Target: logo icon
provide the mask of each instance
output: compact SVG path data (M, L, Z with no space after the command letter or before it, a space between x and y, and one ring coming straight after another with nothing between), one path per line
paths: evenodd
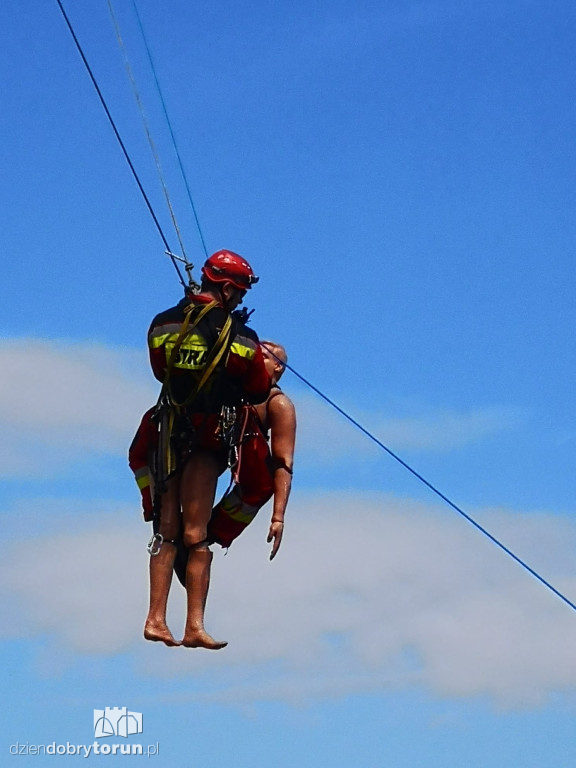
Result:
M127 707L106 707L105 710L94 710L94 730L95 738L102 738L110 736L120 736L125 737L143 732L143 717L142 713L127 711Z

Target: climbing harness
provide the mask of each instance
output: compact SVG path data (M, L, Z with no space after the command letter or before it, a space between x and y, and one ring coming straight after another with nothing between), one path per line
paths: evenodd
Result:
M243 427L240 423L240 416L239 409L235 406L224 405L221 409L218 422L217 433L228 450L228 457L227 464L230 469L234 468L238 461L238 453L240 444L242 439Z
M232 330L233 326L232 317L228 315L218 336L207 356L202 369L194 386L183 400L178 401L173 392L172 377L182 345L186 339L204 318L212 311L220 306L215 300L205 305L196 305L192 303L184 310L185 316L179 333L170 354L162 387L154 414L153 419L157 426L158 439L153 464L153 475L158 496L164 491L166 482L177 470L180 458L176 456L173 441L176 424L182 425L182 419L186 420L187 416L186 411L213 378L229 351L233 340ZM226 428L230 430L228 423Z

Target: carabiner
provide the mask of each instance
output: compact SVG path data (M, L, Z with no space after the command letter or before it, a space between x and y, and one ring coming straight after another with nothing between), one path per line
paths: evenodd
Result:
M148 553L152 556L157 556L161 549L164 540L162 534L158 533L154 533L150 539L147 548Z

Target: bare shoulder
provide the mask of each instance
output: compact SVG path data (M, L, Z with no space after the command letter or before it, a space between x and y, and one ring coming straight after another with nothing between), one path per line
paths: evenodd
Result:
M268 403L268 415L271 422L279 420L295 420L295 408L291 399L282 391L280 391L271 397Z

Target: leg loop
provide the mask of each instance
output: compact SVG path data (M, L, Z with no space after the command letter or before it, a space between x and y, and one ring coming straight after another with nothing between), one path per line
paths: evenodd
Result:
M211 543L209 539L206 538L194 544L193 544L186 547L189 553L200 550L205 549L209 551L209 544Z
M152 535L147 546L147 550L150 556L156 556L159 554L163 544L166 543L176 546L177 544L176 540L172 539L165 539L161 533L157 532Z

